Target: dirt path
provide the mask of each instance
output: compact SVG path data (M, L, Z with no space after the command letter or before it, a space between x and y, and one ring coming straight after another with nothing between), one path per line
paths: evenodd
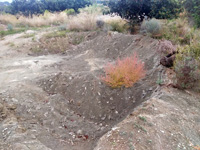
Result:
M151 97L158 87L156 83L159 77L159 72L162 68L158 66L159 62L159 57L155 49L158 41L141 35L127 35L116 33L109 34L104 33L100 33L92 39L86 41L65 52L65 54L61 54L33 56L29 50L33 41L29 38L20 38L24 33L5 37L5 39L0 41L1 48L0 51L0 101L0 149L5 150L93 150L99 138L133 111L133 109ZM111 89L101 82L100 77L103 73L102 67L108 62L114 61L119 57L128 56L136 52L145 63L147 73L146 77L137 83L131 88ZM36 35L43 34L38 32Z

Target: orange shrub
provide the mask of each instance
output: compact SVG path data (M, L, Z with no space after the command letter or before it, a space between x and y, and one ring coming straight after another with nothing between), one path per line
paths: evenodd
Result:
M200 146L194 146L194 149L196 150L200 150Z
M129 87L133 86L133 84L143 77L145 76L144 63L143 63L138 59L136 54L132 55L134 56L123 58L125 59L118 59L116 63L114 64L107 64L105 68L105 73L106 73L105 77L101 77L102 80L107 84L113 88L121 87L122 86Z

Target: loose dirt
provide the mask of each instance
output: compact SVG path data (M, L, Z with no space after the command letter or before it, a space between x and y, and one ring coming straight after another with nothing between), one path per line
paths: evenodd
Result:
M154 116L165 112L168 117L174 112L176 116L170 119L176 119L179 115L184 127L184 122L188 122L187 127L189 134L189 129L190 123L181 116L187 109L176 110L180 100L175 101L173 96L167 93L165 94L173 100L165 102L155 100L155 96L161 95L162 92L156 82L160 77L163 69L159 64L159 56L156 48L158 41L141 35L127 35L113 32L108 34L103 32L80 33L81 37L84 36L83 40L76 42L63 52L53 53L36 53L31 50L32 46L38 42L41 37L47 31L36 31L36 41L32 41L32 37L28 38L21 38L25 33L7 36L0 42L1 47L0 54L0 116L0 149L5 150L82 150L103 149L115 149L104 140L104 133L113 131L113 126L121 125L121 121L125 119L127 115L132 114L136 120L134 125L135 130L141 130L142 135L133 133L132 139L140 137L143 141L143 136L147 134L152 146L148 146L149 149L159 149L161 146L164 150L165 143L171 142L171 139L163 139L159 132L160 141L164 140L166 142L160 142L155 144L156 138L152 138L155 129L158 128L166 133L164 129L165 122L170 126L165 130L171 130L171 126L173 127L178 126L179 122L169 125L171 120L167 121ZM132 55L133 53L137 53L140 59L144 62L147 73L146 77L138 82L132 88L126 88L112 89L104 84L99 78L104 75L103 68L108 62L114 62L116 59ZM198 115L196 120L190 124L196 126L191 130L192 137L199 137L198 131L192 134L197 129ZM140 113L147 121L143 123L141 119L137 119ZM195 104L193 107L199 107L199 101L194 98ZM155 112L149 108L154 105L159 111ZM150 126L154 121L159 121L160 124ZM190 141L194 144L198 144L199 140ZM126 132L130 132L133 129L127 127ZM141 107L147 102L146 110ZM176 102L177 105L169 105L170 102ZM197 109L192 110L187 113L195 111L199 114ZM186 103L183 108L189 107ZM146 143L142 143L142 146L146 146ZM167 100L163 95L162 99ZM182 94L183 99L186 96ZM152 134L148 134L151 130ZM177 95L175 90L174 95Z

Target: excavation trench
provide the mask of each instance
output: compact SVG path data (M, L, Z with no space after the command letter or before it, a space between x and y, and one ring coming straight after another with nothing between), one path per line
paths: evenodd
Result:
M126 35L117 33L113 33L111 37L103 32L92 40L82 43L75 48L67 51L65 55L51 55L35 57L30 56L25 59L30 59L28 65L28 69L33 69L30 71L25 71L26 77L23 81L17 78L17 82L13 82L14 87L6 87L2 93L0 98L4 99L6 106L14 99L19 100L14 102L17 106L16 110L10 113L14 113L17 119L17 123L26 129L23 134L27 133L26 137L17 138L11 136L4 141L12 146L16 146L16 143L22 143L27 146L23 141L32 141L31 135L34 135L35 145L41 145L41 149L64 150L78 150L82 149L87 150L93 149L99 138L108 131L116 124L123 119L138 106L143 102L149 99L157 87L156 82L159 77L159 56L156 50L157 41L141 35ZM121 88L113 89L104 84L99 78L104 74L103 69L106 63L115 61L116 59L132 55L133 53L137 53L139 57L145 64L145 68L147 72L145 77L130 88ZM20 69L20 65L16 66L10 65L10 71L16 69ZM36 66L34 69L35 63L42 66L38 69ZM0 83L8 84L4 79ZM21 68L24 68L24 64L21 64ZM4 70L4 74L9 70ZM13 131L13 135L18 133Z

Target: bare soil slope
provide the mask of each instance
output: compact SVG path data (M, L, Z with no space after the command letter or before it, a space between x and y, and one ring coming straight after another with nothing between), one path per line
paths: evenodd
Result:
M128 35L116 33L109 34L100 32L98 33L87 33L82 35L87 35L87 39L78 45L73 45L64 53L53 54L49 53L40 53L36 54L31 51L31 47L34 43L31 38L21 38L25 33L8 36L0 41L1 48L0 51L0 139L0 149L5 150L87 150L92 150L96 145L98 140L115 125L121 121L135 109L138 106L161 92L156 82L159 78L162 68L159 64L159 56L156 47L158 41L141 35ZM145 64L147 72L146 77L137 83L131 88L112 89L101 82L100 78L104 73L102 68L108 62L113 62L119 57L131 56L135 51ZM96 149L103 148L112 149L108 143L101 139ZM160 102L164 106L160 107L160 111L170 111L171 107L165 109L164 104ZM38 40L43 33L40 30L36 35ZM199 135L195 128L191 131L195 133L195 137ZM199 103L195 98L196 102L194 107L198 109ZM150 112L151 118L155 120L154 116L154 112ZM152 131L156 130L157 126L153 127ZM177 110L177 115L182 113ZM184 108L189 107L185 103ZM179 122L173 125L179 126ZM195 125L198 120L198 115L196 120ZM163 119L161 124L165 124ZM160 130L164 130L162 125ZM137 138L141 137L138 133ZM199 142L197 139L195 144Z

